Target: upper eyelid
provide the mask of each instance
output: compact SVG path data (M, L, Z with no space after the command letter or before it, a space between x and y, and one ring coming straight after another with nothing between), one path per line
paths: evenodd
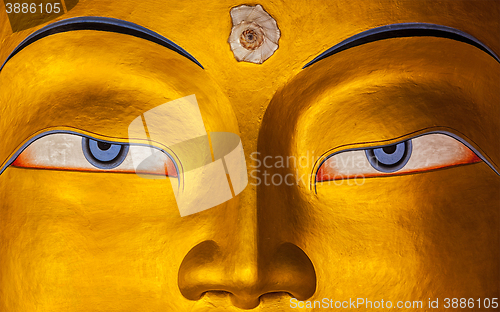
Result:
M98 139L89 135L74 131L66 130L50 130L34 136L21 146L16 151L9 159L0 169L0 175L22 154L30 145L41 138L55 134L64 134L75 135L81 137L85 137L94 140L108 143L113 144L118 144L122 145L127 144L131 146L143 146L150 147L162 152L168 156L172 161L175 167L178 174L180 174L180 169L174 157L167 151L163 149L149 144L137 143L133 143L119 142L103 139Z

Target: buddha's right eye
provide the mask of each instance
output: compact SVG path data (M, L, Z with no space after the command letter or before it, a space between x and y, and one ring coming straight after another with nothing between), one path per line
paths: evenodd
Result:
M170 155L160 149L147 145L134 145L116 142L104 141L74 134L62 133L54 133L42 137L34 141L22 151L12 164L12 166L22 168L76 171L125 173L135 173L157 175L173 177L178 177L178 170Z
M338 152L327 157L320 166L316 176L316 182L336 180L359 177L381 177L401 174L420 173L432 170L449 168L456 166L476 163L483 161L480 157L457 138L441 133L429 133L421 136L409 139L388 145Z

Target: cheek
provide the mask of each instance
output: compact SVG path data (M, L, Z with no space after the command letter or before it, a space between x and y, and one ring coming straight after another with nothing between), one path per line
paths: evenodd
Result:
M500 290L500 283L497 278L499 272L499 250L492 247L500 244L499 195L500 180L485 163L414 175L370 179L366 179L363 185L334 185L318 184L316 202L309 207L315 212L314 217L307 219L309 249L308 253L316 267L323 268L318 271L318 298L335 295L348 298L350 293L359 296L414 300L425 300L430 296L454 296L463 297L493 295Z
M500 273L500 249L496 247L500 245L500 192L500 179L484 162L471 166L466 166L452 170L443 170L441 174L425 175L422 179L422 190L416 194L415 200L426 213L421 231L424 235L423 249L429 256L421 260L421 268L441 278L445 281L441 285L430 273L428 277L429 284L440 286L443 293L448 292L458 298L467 296L484 297L494 297L500 290L500 281L498 277ZM434 261L440 257L441 261Z
M317 294L345 300L352 296L361 298L411 300L412 293L420 278L418 264L422 256L419 251L420 238L415 236L420 226L421 213L413 202L413 195L399 187L409 182L409 177L399 177L399 182L376 179L366 179L362 185L357 185L351 180L345 180L341 185L318 185L317 202L313 208L316 214L309 227L317 229L310 233L315 237L305 238L316 243L316 250L323 250L328 256L318 254L314 256L315 266L323 268L323 276L317 277L320 284Z
M190 233L181 222L174 195L169 180L147 180L130 174L112 175L8 168L0 178L1 199L0 212L0 285L5 291L0 294L0 306L6 311L33 311L40 308L47 311L81 311L86 311L98 305L107 311L120 311L139 304L149 310L165 308L167 303L176 301L175 296L179 291L177 284L177 271L188 246L184 246Z

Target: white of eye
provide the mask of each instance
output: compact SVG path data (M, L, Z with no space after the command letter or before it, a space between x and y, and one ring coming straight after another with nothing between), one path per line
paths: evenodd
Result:
M352 176L364 176L366 177L406 173L418 171L428 170L469 163L477 160L477 156L467 147L464 144L450 136L438 133L433 133L411 139L412 146L412 150L410 158L404 167L393 173L387 173L376 170L369 162L365 153L365 149L341 152L330 157L322 164L318 174L323 176L318 176L317 181L341 178Z
M82 136L73 134L59 133L55 133L40 138L31 143L18 157L13 165L28 168L58 169L65 170L96 171L108 171L110 170L95 168L85 157L82 148ZM121 164L111 170L114 172L136 172L136 167L134 163L138 164L149 157L142 167L143 172L156 173L161 173L165 172L165 166L172 163L169 157L164 153L157 149L150 146L134 145L130 145L128 154ZM150 157L153 154L154 158ZM131 156L133 153L133 160Z

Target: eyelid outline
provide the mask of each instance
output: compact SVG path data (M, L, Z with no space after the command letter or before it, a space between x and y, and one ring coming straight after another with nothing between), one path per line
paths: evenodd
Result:
M410 139L412 139L431 134L443 134L455 139L466 146L468 148L474 153L498 175L500 175L499 171L495 167L493 161L488 160L481 152L462 137L452 132L444 130L437 130L425 131L429 129L436 129L436 127L419 130L397 138L381 141L361 143L348 144L331 149L323 154L316 162L313 167L313 174L311 174L310 189L315 191L313 192L317 195L317 183L316 178L319 170L325 161L326 161L333 156L345 152L363 150L370 148L378 148L390 145ZM363 145L363 146L338 150L334 152L333 151L340 148L354 145ZM453 129L453 131L459 133L459 132ZM446 127L438 127L442 129Z
M179 185L181 182L182 170L181 172L182 165L179 169L180 160L179 162L176 155L171 151L169 152L165 149L154 146L150 144L140 143L134 143L130 144L125 142L111 141L108 139L102 139L91 136L87 134L69 130L47 130L49 131L44 131L31 137L23 144L22 144L3 166L0 169L0 175L14 162L21 153L29 147L32 143L41 138L49 135L56 134L69 134L74 135L113 144L119 144L123 145L126 144L136 146L142 146L151 147L156 149L162 152L168 156L172 161L174 165L178 175L179 179Z

